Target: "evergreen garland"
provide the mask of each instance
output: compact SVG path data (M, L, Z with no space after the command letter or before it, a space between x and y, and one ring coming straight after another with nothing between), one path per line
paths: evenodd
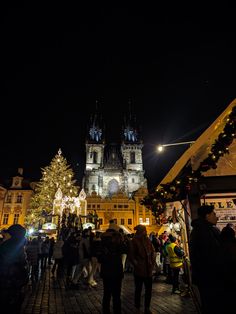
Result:
M166 184L162 184L160 188L155 191L150 193L145 197L141 200L140 204L143 205L152 210L152 212L157 222L161 223L161 219L165 210L165 203L168 202L184 199L186 195L191 189L193 182L198 182L202 175L202 173L207 171L211 169L216 169L218 160L224 155L229 153L229 147L233 141L236 136L236 107L235 105L227 118L225 126L223 130L213 144L210 151L208 155L200 164L197 170L194 171L189 163L184 167L176 179L171 182Z

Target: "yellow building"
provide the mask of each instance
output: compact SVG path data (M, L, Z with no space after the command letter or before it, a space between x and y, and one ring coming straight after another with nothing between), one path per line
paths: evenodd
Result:
M98 221L98 228L103 231L107 229L109 224L109 220L113 219L116 224L123 227L127 232L132 233L134 232L134 228L137 224L141 224L146 225L148 233L152 231L158 232L158 227L153 216L151 211L144 206L140 204L140 200L148 194L147 188L141 187L134 194L133 198L129 198L125 193L119 192L115 194L111 197L103 198L95 193L97 192L92 192L91 195L87 195L87 213L93 215L96 213Z
M20 224L24 226L26 213L29 207L30 199L33 191L29 184L23 177L23 168L18 168L18 174L12 178L11 183L9 187L0 187L0 229L7 229L10 225L15 224Z

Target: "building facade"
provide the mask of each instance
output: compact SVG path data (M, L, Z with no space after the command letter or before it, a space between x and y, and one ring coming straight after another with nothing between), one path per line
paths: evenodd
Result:
M99 229L106 229L110 219L114 219L116 223L126 229L127 231L132 232L135 225L141 223L146 225L148 229L156 229L155 220L150 210L148 210L142 205L140 205L140 200L148 193L147 188L147 181L144 175L142 152L143 145L135 120L130 117L125 119L122 129L121 139L121 143L117 144L111 143L106 143L105 139L103 126L98 114L92 116L88 132L86 144L86 163L83 181L83 187L87 195L87 212L92 214L95 212L98 217L99 225Z
M0 229L7 229L10 225L15 224L20 224L24 226L26 214L29 207L30 199L32 195L33 191L30 186L28 182L24 180L23 173L23 169L19 167L17 175L13 177L9 186L0 188Z

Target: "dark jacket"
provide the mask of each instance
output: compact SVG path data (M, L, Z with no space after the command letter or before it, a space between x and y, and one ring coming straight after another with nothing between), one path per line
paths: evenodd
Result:
M123 254L124 250L124 245L122 239L122 238L119 232L109 229L104 233L102 234L101 238L101 242L100 247L98 252L97 250L97 256L98 260L101 264L101 270L100 274L102 278L114 278L112 279L119 278L123 278L124 274L123 273L123 268L121 255Z
M155 251L150 239L147 237L140 236L136 234L132 240L131 240L129 248L129 258L134 267L134 274L141 277L150 277L152 276L152 272L155 264Z
M190 235L190 257L192 272L192 280L194 284L201 285L205 285L207 284L211 286L220 285L220 281L224 278L224 272L225 266L224 255L220 233L219 229L204 219L199 218L192 221L192 226L193 228Z
M0 289L5 288L11 289L12 288L17 289L27 284L28 280L28 266L24 247L25 243L25 238L21 239L13 238L13 237L3 242L0 246Z

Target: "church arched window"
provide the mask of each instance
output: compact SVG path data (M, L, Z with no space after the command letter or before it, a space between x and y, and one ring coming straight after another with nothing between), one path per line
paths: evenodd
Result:
M119 185L117 181L118 180L112 179L113 180L109 181L108 186L108 192L110 196L116 193L118 193L119 189Z
M130 152L130 163L135 163L135 152Z
M96 165L97 161L97 154L98 156L97 152L93 152L93 163L95 163Z

